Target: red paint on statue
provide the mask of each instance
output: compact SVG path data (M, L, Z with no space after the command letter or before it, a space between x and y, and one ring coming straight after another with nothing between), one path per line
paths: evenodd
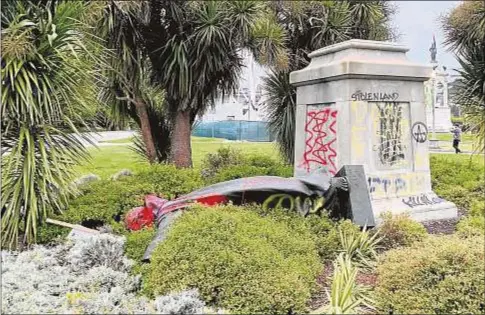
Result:
M228 198L222 195L208 195L210 196L205 196L197 198L196 201L199 203L210 206L219 204L227 202Z
M154 220L154 215L152 210L147 207L137 207L128 212L125 218L125 223L127 228L133 231L141 230L143 227L148 227L152 225Z

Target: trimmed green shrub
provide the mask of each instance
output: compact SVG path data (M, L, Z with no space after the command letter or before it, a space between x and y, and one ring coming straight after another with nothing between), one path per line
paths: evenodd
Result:
M480 237L462 239L455 236L430 236L422 242L416 242L410 247L405 247L391 250L385 254L377 268L378 279L375 290L377 305L382 312L387 312L391 306L395 314L475 314L480 312L480 303L483 303L485 289L483 273L484 255L484 238Z
M211 183L215 183L241 178L256 176L274 176L289 177L293 176L293 169L290 167L282 165L275 165L269 168L265 167L261 167L242 164L244 165L236 165L224 168L223 168L211 179Z
M484 171L484 167L480 159L474 159L464 156L435 155L430 157L430 161L433 189L439 196L455 203L458 207L468 210L474 200L484 201L485 190Z
M268 175L268 169L263 167L259 167L248 165L236 165L221 169L212 179L210 182L215 183L232 180L247 177L257 176Z
M52 243L56 244L62 242L69 233L71 229L51 224L45 223L45 222L37 227L37 243L42 244L47 244Z
M209 208L194 206L180 217L171 229L166 240L155 249L151 261L152 269L147 280L147 291L153 294L175 291L186 288L197 288L206 303L238 313L287 313L304 312L306 304L315 285L316 276L321 272L322 266L319 260L313 237L305 226L296 224L291 227L284 222L261 216L242 207L230 206L222 206Z
M293 166L286 165L280 164L276 164L271 167L270 167L268 171L268 175L274 176L287 177L293 177L293 170L294 172Z
M380 243L381 246L388 249L403 246L408 246L417 241L421 241L428 235L426 229L422 224L411 219L408 214L402 214L394 215L390 212L386 212L381 215L383 221L379 227L379 232L382 239Z
M243 164L261 168L261 171L259 175L279 176L284 177L293 177L293 166L284 164L279 160L277 160L270 156L266 155L252 155L250 156L244 156Z
M341 249L341 247L338 230L339 229L349 233L358 233L360 228L349 220L345 220L335 221L330 218L326 212L322 212L321 216L314 214L304 217L293 211L293 212L281 207L271 208L265 208L258 205L254 205L250 206L246 206L246 208L262 216L271 218L280 222L284 222L290 226L302 225L308 229L314 237L318 252L321 258L325 260L330 260L335 258Z
M208 153L204 159L201 173L206 183L211 184L234 179L246 177L267 175L272 176L290 177L293 176L293 166L286 165L281 162L268 155L245 155L239 150L234 149L230 147L220 147L216 153Z
M324 213L321 217L316 215L311 215L306 218L312 232L317 238L316 242L319 254L324 259L334 259L342 248L340 242L339 233L339 229L348 233L359 233L360 228L349 220L342 220L338 222L334 222L327 216Z
M485 236L485 217L481 216L467 216L458 222L456 229L459 236L465 237L478 236Z
M484 217L485 215L485 201L483 200L474 200L471 204L470 209L468 215L471 216L479 216Z
M485 234L485 202L480 200L474 200L471 204L470 209L467 216L462 218L458 223L456 228L457 230L457 234L462 237L466 237L479 236L483 237Z
M156 229L152 227L148 228L145 228L141 230L137 231L132 231L125 234L126 238L125 249L125 253L128 258L132 259L136 262L140 262L146 249L148 245L153 239L156 233Z
M204 158L202 162L202 174L204 178L210 178L217 174L219 170L223 168L228 166L242 164L243 162L243 156L241 151L228 146L221 146L216 153L208 153Z
M150 273L151 267L149 263L145 263L141 261L148 245L153 239L156 233L156 228L145 228L138 231L125 232L126 239L125 248L125 255L134 261L134 264L131 271L131 274L136 275L141 275L144 279Z
M198 172L192 169L178 169L173 165L159 164L157 165L153 165L141 171L129 179L128 184L131 180L135 183L144 183L150 185L150 192L162 196L167 199L171 199L183 194L191 192L203 186L203 182Z
M115 181L104 180L92 184L83 189L83 194L71 202L68 210L63 213L61 217L71 223L81 223L87 220L101 221L107 224L113 220L118 221L120 216L132 208L143 204L145 195L150 194L155 194L170 199L182 194L190 192L202 186L200 178L195 171L183 169L177 169L171 165L156 165L150 167L131 177L122 179Z
M177 169L174 165L152 165L136 174L116 181L108 180L102 180L83 186L81 195L70 202L69 208L52 218L74 224L81 224L93 228L107 224L116 228L118 233L124 231L118 222L122 221L125 213L134 207L143 205L145 195L154 194L170 199L182 194L188 193L203 186L200 176L196 171L189 169ZM40 227L38 242L49 242L58 235L63 236L68 233L69 229L48 224Z
M270 156L268 155L251 155L247 156L244 156L244 164L250 165L258 167L270 168L274 166L276 164L281 164L281 163Z

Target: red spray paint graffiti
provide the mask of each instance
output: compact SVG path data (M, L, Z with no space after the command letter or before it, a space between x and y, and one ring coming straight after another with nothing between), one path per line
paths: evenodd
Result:
M306 136L305 147L305 151L303 155L302 167L309 173L312 168L312 163L318 168L322 166L327 169L330 174L335 175L337 171L335 160L337 154L333 147L334 142L336 142L336 131L335 127L337 119L337 110L328 107L321 110L307 112L307 119L305 127Z

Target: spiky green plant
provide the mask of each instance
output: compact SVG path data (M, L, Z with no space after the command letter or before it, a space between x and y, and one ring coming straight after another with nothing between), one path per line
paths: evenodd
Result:
M377 249L381 239L378 231L371 235L364 225L362 232L356 232L352 230L348 230L338 229L340 242L341 243L342 251L358 266L362 268L369 269L373 268L377 259Z
M330 288L330 292L326 291L328 297L329 303L325 306L312 313L339 314L357 314L363 305L370 309L373 309L373 301L369 296L369 288L357 284L356 280L357 280L358 269L352 262L351 258L345 253L341 253L334 262L334 271Z
M459 82L457 85L457 92L454 96L454 101L462 107L465 119L471 126L472 131L477 133L475 153L483 153L485 150L485 47L483 50L479 45L467 48L462 51L458 61L461 67L458 71L460 75Z
M264 106L267 110L268 114L268 120L270 132L274 135L276 141L280 144L279 147L281 154L285 157L288 162L293 163L294 147L294 141L288 142L288 144L286 139L293 139L295 128L296 102L296 92L289 82L289 72L285 71L278 72L271 72L268 76L263 79L265 90L267 94Z
M83 141L90 141L79 134L74 122L83 122L79 114L86 105L85 96L77 87L79 82L85 82L89 77L93 82L93 74L82 63L91 57L87 54L86 43L89 39L79 20L87 6L84 2L52 2L8 1L2 4L2 94L1 98L2 136L2 185L1 204L2 246L14 247L18 245L19 233L24 233L23 243L33 243L36 238L37 225L43 221L52 211L58 211L67 205L69 196L74 193L70 184L75 175L73 166L89 157L84 147Z

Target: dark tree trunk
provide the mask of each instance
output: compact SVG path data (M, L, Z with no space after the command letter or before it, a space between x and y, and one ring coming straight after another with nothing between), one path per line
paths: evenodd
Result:
M177 167L192 167L191 150L191 115L189 110L184 111L177 111L174 122L173 129L171 145L171 150L170 154L171 160L175 165Z
M136 112L138 117L140 121L140 127L142 135L146 150L147 158L151 164L156 162L157 157L156 150L151 131L151 127L147 107L145 102L137 98L135 102Z

